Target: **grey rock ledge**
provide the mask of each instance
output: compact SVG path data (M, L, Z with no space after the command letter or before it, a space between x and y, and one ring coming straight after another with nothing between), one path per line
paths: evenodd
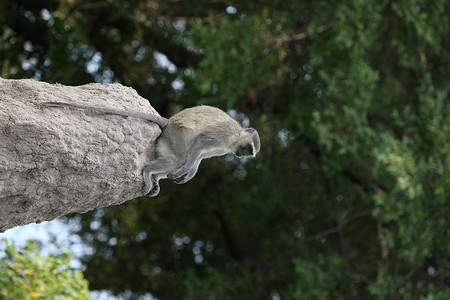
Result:
M28 80L9 80L0 78L0 232L16 226L37 222L48 221L72 212L84 213L95 208L121 204L126 201L141 196L143 187L142 168L151 160L155 142L161 131L157 125L148 121L75 109L46 107L41 103L49 101L57 101L107 107L142 113L157 114L146 99L139 96L134 89L117 84L91 84L74 87Z

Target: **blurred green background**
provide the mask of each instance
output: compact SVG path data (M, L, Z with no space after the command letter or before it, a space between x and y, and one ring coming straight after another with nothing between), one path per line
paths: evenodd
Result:
M446 0L425 1L387 0L317 1L272 0L268 1L96 0L2 0L0 4L0 78L29 78L68 85L117 82L135 88L162 116L169 116L187 107L206 103L224 109L245 125L255 127L261 135L262 148L256 159L246 161L227 156L204 161L194 179L182 186L163 180L158 197L136 199L121 205L67 218L82 222L77 233L94 252L82 258L91 290L109 290L125 299L137 299L144 294L165 299L450 299L450 105L450 2Z

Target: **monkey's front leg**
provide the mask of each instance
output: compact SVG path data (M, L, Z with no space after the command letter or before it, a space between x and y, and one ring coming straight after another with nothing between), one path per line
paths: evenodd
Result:
M201 159L202 158L197 158L197 162L195 162L193 166L189 166L192 164L186 164L176 172L171 174L168 174L168 178L172 179L175 183L180 184L186 183L188 181L194 177L198 169Z
M189 150L186 156L186 160L184 164L176 171L167 175L168 178L172 179L175 183L180 184L185 183L194 177L198 169L200 162L204 158L205 148L207 149L211 147L211 141L204 138L198 137Z
M181 184L185 183L194 177L198 169L201 159L199 159L199 161L190 169L185 173L179 177L177 178L174 177L173 180L176 184Z

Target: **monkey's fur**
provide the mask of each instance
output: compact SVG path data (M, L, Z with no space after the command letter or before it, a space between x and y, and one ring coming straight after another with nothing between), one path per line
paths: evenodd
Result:
M124 111L106 108L80 105L61 102L45 102L45 106L56 107L67 107L83 109L99 112L143 119L157 124L162 128L162 133L157 140L155 148L156 158L143 168L143 176L145 185L144 195L156 196L159 192L159 180L166 178L172 179L175 183L182 184L193 178L197 171L202 159L223 155L231 151L238 157L253 157L260 151L260 139L257 131L252 128L242 128L240 124L220 109L209 106L199 106L185 109L168 119L153 114L129 113Z

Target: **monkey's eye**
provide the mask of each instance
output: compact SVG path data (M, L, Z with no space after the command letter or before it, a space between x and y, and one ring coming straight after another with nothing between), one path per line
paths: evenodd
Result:
M254 156L254 153L253 148L251 144L246 144L248 145L239 146L235 154L238 157L250 156Z

